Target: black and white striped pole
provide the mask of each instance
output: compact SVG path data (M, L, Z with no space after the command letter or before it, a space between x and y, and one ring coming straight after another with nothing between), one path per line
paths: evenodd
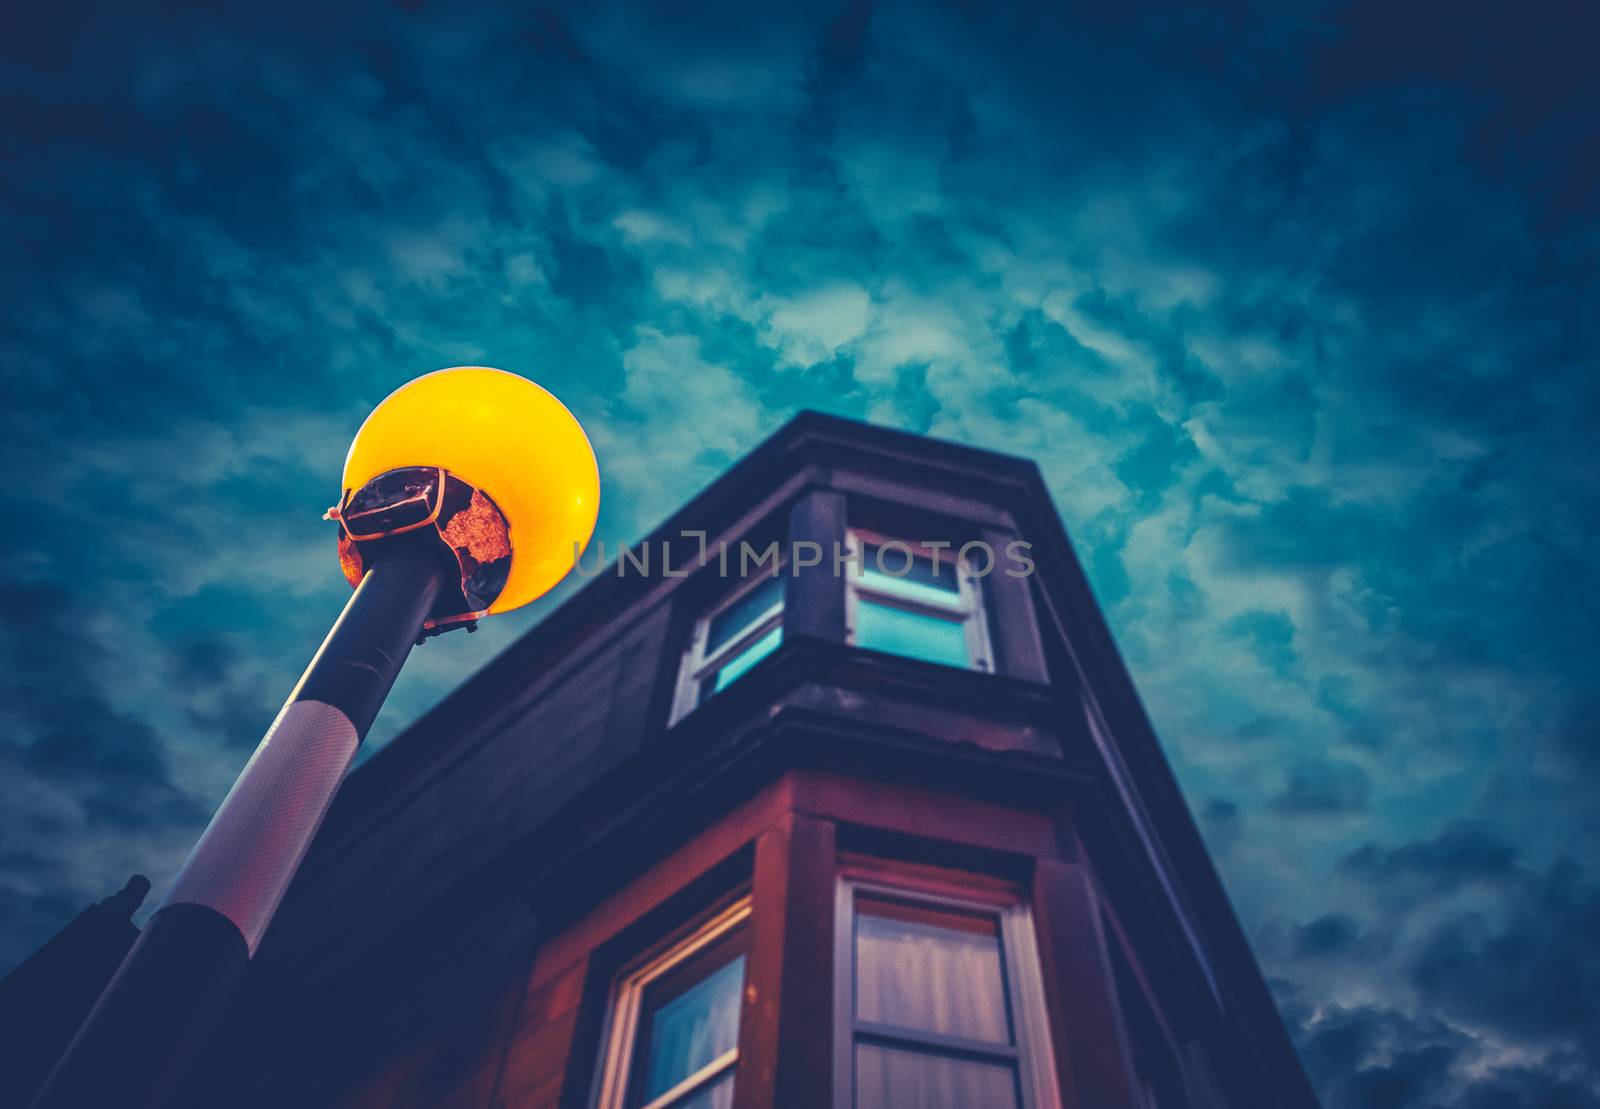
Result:
M419 377L383 401L359 430L347 459L341 501L328 515L339 521L340 560L355 592L98 1002L33 1102L35 1109L161 1106L173 1096L254 954L352 761L412 647L427 636L529 603L565 576L593 531L600 495L595 457L579 424L553 396L521 377L482 367L463 367Z
M187 861L34 1103L38 1107L160 1105L169 1097L257 947L334 794L419 632L443 581L445 568L432 547L400 537L374 564L208 826Z

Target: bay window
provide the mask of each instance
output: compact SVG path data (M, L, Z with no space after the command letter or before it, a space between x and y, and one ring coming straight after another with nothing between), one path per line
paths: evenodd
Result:
M831 598L843 601L843 639L850 645L964 669L992 672L995 668L983 590L983 578L995 569L996 553L984 546L977 567L958 544L903 541L860 528L846 533L845 550L791 567L782 563L734 585L720 602L696 619L680 664L669 722L677 722L711 696L727 688L778 647L784 638L787 581L797 573L827 577L834 590ZM827 608L828 590L810 593L819 609ZM838 629L827 636L837 640Z

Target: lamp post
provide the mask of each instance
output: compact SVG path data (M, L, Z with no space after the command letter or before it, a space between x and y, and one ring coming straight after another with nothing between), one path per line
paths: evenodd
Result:
M594 531L600 486L594 455L580 424L549 392L519 376L484 367L459 367L419 377L383 400L357 432L345 464L340 501L327 515L339 523L339 561L356 591L207 827L170 889L34 1101L34 1109L160 1106L172 1093L255 951L353 758L411 649L427 636L529 603L561 581Z

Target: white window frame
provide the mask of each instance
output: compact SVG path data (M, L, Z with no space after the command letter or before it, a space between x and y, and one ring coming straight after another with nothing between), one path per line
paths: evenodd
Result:
M856 896L860 895L989 916L997 922L1007 993L1013 1021L1015 1043L1010 1051L998 1045L984 1052L996 1059L1012 1058L1017 1068L1022 1109L1061 1109L1042 971L1030 910L1021 900L998 901L929 890L884 879L844 875L839 878L836 900L834 978L834 1109L853 1109L855 1048L858 1028L854 1017ZM958 1049L942 1049L937 1036L920 1037L913 1032L903 1036L907 1044L920 1043L933 1053L958 1054Z
M708 655L706 649L711 625L717 616L772 578L782 581L784 568L780 563L776 573L764 572L751 577L697 620L680 666L669 725L689 714L700 702L700 684L726 662L782 624L786 589L781 587L777 601L761 613L748 629Z
M751 915L751 899L746 895L683 937L621 975L614 986L602 1037L603 1053L592 1102L595 1109L625 1109L639 1031L639 1022L646 990L656 979L745 924ZM657 1109L706 1085L737 1066L739 1053L736 1041L735 1046L641 1108ZM742 1023L743 993L741 989L741 1029Z
M856 645L860 597L866 595L872 602L904 611L944 619L959 618L965 635L970 669L993 673L994 665L981 580L956 549L935 549L852 528L846 538L849 563L846 604L846 642ZM949 604L907 598L876 586L865 578L865 547L870 544L881 546L901 542L917 557L937 560L938 565L953 564L957 573L958 591ZM905 556L896 549L884 562Z

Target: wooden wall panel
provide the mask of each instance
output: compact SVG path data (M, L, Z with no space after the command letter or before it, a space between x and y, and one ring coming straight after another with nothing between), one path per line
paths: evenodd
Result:
M831 1096L832 1006L832 945L835 872L835 827L831 822L790 814L763 832L757 841L752 886L752 934L740 1035L740 1059L734 1109L827 1109Z
M589 964L587 958L581 958L554 972L544 982L530 987L512 1031L493 1104L521 1109L557 1109L571 1056Z
M1014 854L1053 857L1060 852L1057 824L1048 814L1021 810L891 782L862 780L819 771L799 771L791 774L795 811L841 821L859 823L908 835Z
M787 575L784 621L785 636L806 635L828 642L844 643L846 631L845 583L843 576L834 574L834 552L844 547L847 530L846 499L842 494L825 490L811 490L797 500L790 511L788 526L789 551L793 551L796 543L815 543L821 552L821 563Z
M1049 1008L1063 1104L1069 1109L1140 1109L1141 1102L1135 1088L1133 1067L1115 990L1096 894L1085 866L1048 859L1040 859L1036 865L1033 895L1033 909Z
M994 553L996 567L983 580L983 592L989 615L988 628L995 656L996 672L1007 676L1044 684L1050 680L1038 618L1033 599L1033 577L1013 577L1005 571L1018 569L1006 555L1009 543L1019 538L1016 534L995 529L984 529L981 537Z

